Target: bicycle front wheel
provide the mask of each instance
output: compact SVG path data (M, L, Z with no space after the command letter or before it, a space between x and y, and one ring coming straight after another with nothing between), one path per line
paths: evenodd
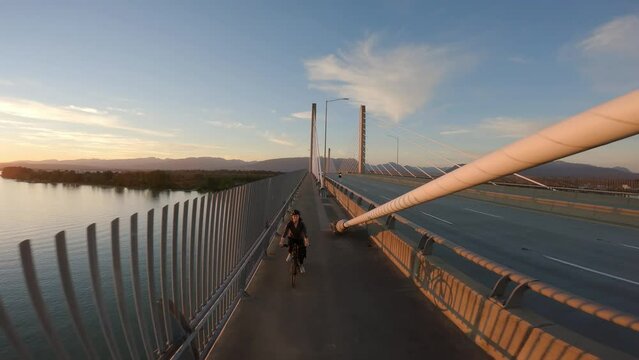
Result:
M291 272L290 270L291 276L291 285L294 289L295 288L295 284L296 276L298 272L299 266L297 262L298 261L292 260L291 263Z

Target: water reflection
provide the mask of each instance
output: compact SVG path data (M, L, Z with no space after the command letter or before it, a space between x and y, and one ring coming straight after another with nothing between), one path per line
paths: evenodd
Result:
M70 184L51 184L19 182L0 178L0 295L14 322L26 339L39 338L46 349L46 340L42 337L33 313L24 310L24 299L29 299L26 290L22 285L24 281L19 261L18 242L25 239L31 239L40 285L47 290L46 300L54 320L66 324L59 317L68 317L62 293L50 290L60 288L53 236L61 230L67 230L67 239L78 297L82 299L81 309L90 309L92 301L89 291L88 269L86 251L86 226L96 222L98 231L98 253L105 258L100 259L101 274L110 274L110 238L108 234L111 220L120 216L123 225L121 229L122 239L128 239L128 218L133 213L141 213L140 228L145 228L145 215L148 209L154 208L158 214L161 206L183 201L196 195L190 192L176 191L155 191L128 189L121 187L111 187ZM15 355L0 330L0 360L14 359ZM103 279L104 288L109 290L113 280L107 277ZM87 324L97 326L96 320L87 315ZM46 352L38 352L42 359L47 356ZM122 246L124 255L127 242L123 241ZM129 260L123 255L124 263Z

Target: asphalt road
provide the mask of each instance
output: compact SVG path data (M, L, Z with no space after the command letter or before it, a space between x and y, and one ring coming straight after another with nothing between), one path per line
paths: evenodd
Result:
M439 199L402 211L401 215L431 231L487 258L560 288L609 306L639 316L639 229L609 224L502 205L453 195ZM372 177L345 175L340 180L344 185L378 203L384 203L413 188L409 186L379 181Z

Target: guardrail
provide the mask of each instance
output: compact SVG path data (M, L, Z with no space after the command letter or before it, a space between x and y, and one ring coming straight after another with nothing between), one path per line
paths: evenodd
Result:
M372 239L404 275L411 278L423 294L442 310L446 316L492 356L500 358L540 358L554 354L559 358L571 358L588 359L596 358L590 351L620 359L630 357L618 351L586 340L573 345L554 334L565 330L539 316L528 316L532 312L525 304L524 294L532 292L552 301L618 326L636 334L639 330L639 318L616 310L562 290L485 258L429 231L396 214L391 214L384 218L367 222L366 227ZM327 177L327 188L351 216L355 217L374 209L378 204ZM434 255L436 245L441 250L450 252L458 258L484 270L493 275L492 290L484 289L478 282ZM590 350L584 350L577 346L585 346ZM414 239L413 245L406 238ZM573 333L568 338L575 338Z
M99 261L109 260L98 257L96 224L87 227L87 243L94 312L98 319L99 327L86 327L87 319L82 317L70 269L65 232L58 233L55 238L56 251L61 284L75 333L59 334L53 318L66 315L50 313L40 288L29 239L20 243L20 255L27 289L39 322L55 356L60 359L78 358L99 359L107 353L111 359L167 359L200 358L207 354L242 295L266 249L303 179L306 173L300 171L262 180L204 196L174 204L171 218L168 205L162 207L159 245L156 238L154 209L147 211L146 248L138 249L138 214L133 214L130 219L130 278L123 277L119 218L112 221L110 230L114 292L115 301L108 302L101 279L107 275L100 272ZM0 326L21 359L32 359L29 349L33 344L23 341L11 320L10 315L0 299ZM63 344L73 336L80 344L85 354L70 354ZM141 277L140 266L146 257L146 277ZM112 323L116 310L119 321ZM172 224L169 234L169 220ZM130 288L131 294L124 292ZM129 300L132 294L133 305Z
M570 193L554 192L539 188L520 192L515 194L510 187L496 187L491 185L483 184L470 189L459 191L455 195L523 208L587 219L634 227L639 227L639 199L629 197L611 196L600 194L585 194L574 192ZM382 181L411 186L424 183L411 178L383 177L375 176ZM371 176L369 175L353 175L357 176Z
M580 188L560 186L553 186L543 187L538 185L506 182L500 181L495 181L490 184L508 187L523 188L545 192L554 191L558 191L576 193L590 194L607 195L628 198L639 199L639 192L621 191L601 190L586 188ZM417 176L399 175L388 175L371 172L365 174L375 176L386 178L397 178L404 179L408 181L412 181L416 183L423 184L431 180L441 177L441 175L437 175L433 177L420 176L418 173ZM632 180L636 182L638 180Z

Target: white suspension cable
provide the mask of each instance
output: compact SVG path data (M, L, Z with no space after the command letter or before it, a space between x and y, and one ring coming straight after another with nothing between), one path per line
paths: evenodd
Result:
M395 127L404 131L408 134L420 137L425 139L431 142L439 145L443 147L451 149L460 153L471 159L477 159L479 155L467 152L461 149L451 145L436 140L402 126L398 124L391 123L387 121L390 125ZM550 189L550 187L542 183L529 178L524 176L517 173L513 173L513 175L537 185L545 188ZM442 155L438 155L448 161L452 165L458 168L462 166L450 160ZM420 144L414 143L417 145L422 147L426 150L426 147ZM376 119L372 119L379 123L383 120ZM496 185L494 182L490 182L491 184ZM407 140L412 143L410 140Z
M397 172L399 176L403 176L402 175L392 164L392 162L390 162L388 163L391 168L396 172Z
M416 177L411 171L410 173L410 169L409 171L404 165L398 164L411 175L414 177Z
M392 176L394 175L388 170L384 164L380 164L385 171L388 172L389 175Z
M417 168L419 170L431 179L435 179L432 176L419 167L414 167Z
M581 152L631 136L639 134L639 89L595 107L542 130L532 135L490 153L466 165L400 196L376 208L350 220L340 220L336 225L336 229L341 232L350 227L468 188L515 172Z

